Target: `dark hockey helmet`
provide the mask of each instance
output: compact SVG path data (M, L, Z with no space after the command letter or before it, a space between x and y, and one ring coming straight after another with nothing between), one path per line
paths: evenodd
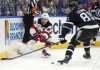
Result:
M69 3L69 7L71 8L75 7L73 8L78 9L78 2L76 1L72 1L70 2Z
M80 4L76 1L72 1L70 2L69 3L69 7L70 11L77 11L78 9L78 5Z

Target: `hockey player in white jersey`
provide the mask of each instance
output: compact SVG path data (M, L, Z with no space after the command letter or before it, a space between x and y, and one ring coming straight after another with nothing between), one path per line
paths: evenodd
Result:
M45 46L49 46L52 44L47 40L50 38L50 34L52 27L52 25L49 21L49 15L47 13L43 13L41 16L41 18L39 18L37 22L33 23L32 27L30 29L30 33L32 37L32 39L36 41L36 42L40 41L39 42L45 43ZM50 56L49 52L48 54L47 51L44 49L43 49L42 54L45 56Z

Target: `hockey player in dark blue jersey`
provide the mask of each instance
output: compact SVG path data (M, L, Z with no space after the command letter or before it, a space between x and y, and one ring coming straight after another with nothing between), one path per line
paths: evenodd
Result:
M69 3L69 7L71 11L68 15L68 24L65 23L62 28L62 33L60 37L63 37L63 41L65 37L68 32L70 32L70 28L72 24L75 25L75 26L80 28L72 38L70 43L69 44L65 54L65 58L62 60L56 61L61 64L66 63L68 63L71 58L72 58L72 54L73 54L75 48L77 48L75 47L81 43L79 42L84 42L84 46L85 54L84 53L83 57L89 59L87 58L91 58L90 51L90 40L94 38L97 34L99 30L99 26L95 21L91 15L85 10L81 8L80 10L79 5L79 3L75 1L73 1Z
M96 0L98 1L93 3L95 4L92 6L91 12L95 19L99 25L100 27L100 0ZM94 39L93 37L92 46L94 46L96 41L96 36Z
M97 21L97 22L99 25L100 27L100 0L96 1L98 2L94 2L94 5L92 7L91 12L94 17Z

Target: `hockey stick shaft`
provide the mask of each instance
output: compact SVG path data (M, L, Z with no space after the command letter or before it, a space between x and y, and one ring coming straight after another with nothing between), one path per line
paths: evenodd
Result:
M42 47L44 48L41 48L28 52L15 57L11 58L3 58L0 60L10 60L15 59L21 57L25 55L27 55L34 52L41 50L47 47Z
M15 59L21 57L25 55L27 55L34 52L41 50L47 47L47 46L40 48L26 53L22 54L21 54L18 56L10 58L3 58L0 60L10 60ZM58 43L53 43L49 46L54 45L58 45L59 41Z

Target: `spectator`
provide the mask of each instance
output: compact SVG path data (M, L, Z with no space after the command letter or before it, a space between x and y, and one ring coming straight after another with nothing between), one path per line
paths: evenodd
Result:
M42 3L42 6L43 12L48 13L50 12L50 4L48 0L44 0Z
M56 6L53 2L52 0L50 4L51 4L51 5L49 14L55 16L57 15L57 10Z
M18 2L20 3L17 8L18 8L17 11L17 16L23 16L24 14L23 15L24 11L23 9L24 5L23 1Z
M62 5L62 10L61 8L62 13L61 14L62 16L67 15L70 11L68 7L68 1L67 0L63 0Z
M40 15L43 11L42 6L42 0L39 0L37 4L37 8L39 12L40 10Z
M90 0L81 0L82 3L85 9L90 12L90 10L92 6L92 1Z

